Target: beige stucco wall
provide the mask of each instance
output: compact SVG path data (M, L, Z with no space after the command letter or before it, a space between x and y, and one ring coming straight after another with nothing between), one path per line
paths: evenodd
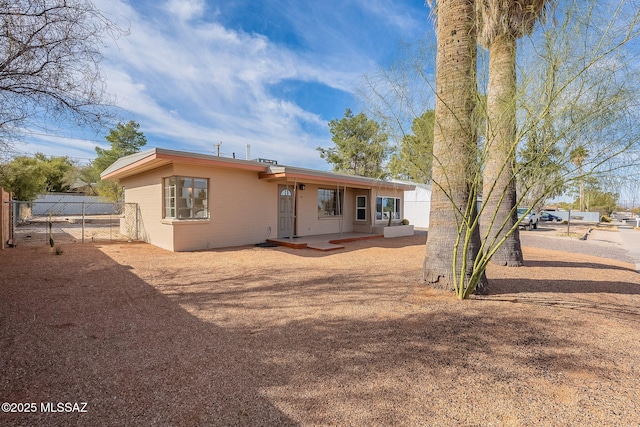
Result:
M297 213L296 220L297 235L301 236L336 233L353 231L353 218L355 214L353 209L354 199L352 189L347 188L345 195L343 210L345 217L318 217L318 188L335 189L333 186L322 186L310 184L306 184L305 190L297 190L297 205L296 209ZM340 190L345 190L341 187Z
M210 168L176 164L173 171L173 175L209 178L209 212L210 218L208 222L188 221L174 221L174 250L179 251L247 245L263 242L269 237L277 237L277 184L258 179L258 172L224 168Z
M125 201L138 203L140 239L171 251L184 251L235 246L264 242L269 235L269 227L271 227L271 238L277 233L277 185L258 179L257 172L219 168L210 168L177 164L125 179L121 183L125 188ZM163 219L163 178L174 175L209 178L209 220L179 220Z
M125 188L125 202L138 203L139 215L138 219L139 233L139 238L144 241L168 250L173 250L173 228L169 225L162 223L163 205L162 207L163 197L162 178L171 175L172 171L172 167L168 166L122 180L121 183Z

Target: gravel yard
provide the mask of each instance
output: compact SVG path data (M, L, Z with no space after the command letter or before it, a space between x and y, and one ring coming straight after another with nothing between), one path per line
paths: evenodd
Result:
M17 247L0 253L0 401L36 405L32 413L0 413L0 425L146 426L150 425L343 426L397 425L402 426L640 426L640 275L616 244L595 238L587 246L539 232L522 232L526 266L521 268L490 267L491 295L460 302L451 294L434 291L420 285L425 236L351 242L343 250L325 253L304 249L246 247L176 254L143 243L67 244L59 257L44 247ZM59 403L86 403L85 412L51 412ZM579 253L588 247L601 257Z

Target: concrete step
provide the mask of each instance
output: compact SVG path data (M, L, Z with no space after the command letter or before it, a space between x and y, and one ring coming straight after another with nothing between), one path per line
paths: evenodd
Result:
M337 244L332 243L328 242L321 241L317 242L311 242L307 244L307 248L316 250L325 251L330 251L335 250L342 249L345 247L344 246Z

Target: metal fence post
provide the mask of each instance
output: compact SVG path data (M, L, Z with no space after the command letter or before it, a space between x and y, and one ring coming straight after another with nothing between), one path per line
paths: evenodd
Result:
M109 216L109 240L112 241L113 239L113 217L111 213Z
M136 202L134 207L135 209L135 234L136 240L139 240L139 215L138 217L139 210L139 206Z
M82 231L82 235L81 242L83 243L86 241L84 240L85 234L85 203L83 200L82 205L82 217L81 221L82 227L81 226Z

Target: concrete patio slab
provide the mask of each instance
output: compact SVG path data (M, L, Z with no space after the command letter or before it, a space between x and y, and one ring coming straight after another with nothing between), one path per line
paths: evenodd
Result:
M350 233L338 233L318 235L293 237L294 238L278 238L268 239L267 242L274 243L278 245L298 249L302 249L306 248L324 251L338 250L345 247L341 244L355 241L376 238L383 238L384 236L380 234L360 233L348 232Z

